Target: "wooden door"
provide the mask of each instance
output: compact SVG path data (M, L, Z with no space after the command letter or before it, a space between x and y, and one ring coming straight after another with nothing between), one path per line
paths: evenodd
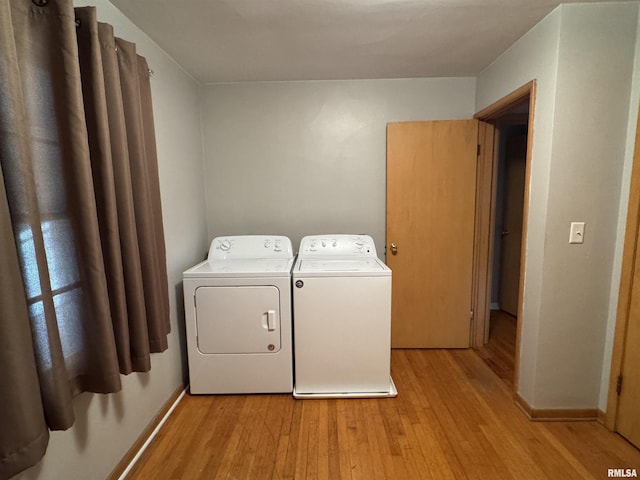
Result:
M618 402L616 425L616 430L637 447L640 448L640 255L636 254L626 336L624 344L624 353L621 374L622 380Z
M635 147L630 188L621 276L617 319L613 350L606 422L606 426L618 432L640 449L640 385L640 216L640 110L636 127Z
M500 309L512 315L517 317L520 273L524 197L527 139L526 135L519 135L509 139L506 145L504 194L503 211L503 226L500 259L500 279L498 297Z
M469 346L474 242L474 228L479 120L463 120L457 121L406 122L387 124L387 241L386 260L393 272L392 319L392 348L465 348Z

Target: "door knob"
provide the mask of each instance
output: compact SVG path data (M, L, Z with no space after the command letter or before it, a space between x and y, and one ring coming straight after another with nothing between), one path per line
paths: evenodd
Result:
M504 236L509 235L510 233L507 229L506 231L502 231L501 235Z
M396 255L398 250L397 245L398 244L392 243L391 242L390 249L392 254L395 255Z

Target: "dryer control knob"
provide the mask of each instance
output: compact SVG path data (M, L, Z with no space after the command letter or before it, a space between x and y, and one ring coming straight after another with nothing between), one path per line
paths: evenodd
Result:
M301 280L298 280L295 282L295 286L298 288L302 288L304 284L305 283Z

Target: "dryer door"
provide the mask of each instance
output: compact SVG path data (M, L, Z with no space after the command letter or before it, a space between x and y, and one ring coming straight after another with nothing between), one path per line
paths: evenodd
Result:
M230 354L275 353L279 351L281 343L280 330L279 290L274 286L203 286L197 288L195 293L196 309L196 328L198 349L204 354Z

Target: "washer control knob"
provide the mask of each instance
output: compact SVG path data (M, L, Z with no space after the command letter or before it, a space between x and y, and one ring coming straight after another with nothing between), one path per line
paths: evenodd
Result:
M302 288L304 284L305 283L301 280L298 280L295 282L295 286L298 288Z
M227 251L231 248L231 242L228 240L223 240L220 244L220 248L221 250L226 252Z

